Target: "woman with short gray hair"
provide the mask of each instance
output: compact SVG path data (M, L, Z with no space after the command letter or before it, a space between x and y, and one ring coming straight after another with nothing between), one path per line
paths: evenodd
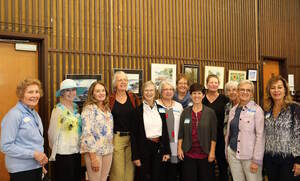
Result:
M165 170L166 175L163 175L167 178L162 180L176 180L176 176L179 171L178 166L179 161L177 152L178 136L179 128L180 116L183 110L183 108L181 104L173 100L174 92L175 88L174 87L171 83L166 81L162 81L159 86L158 90L161 98L156 101L158 105L162 106L162 107L161 111L165 113L166 115L166 119L169 137L171 152L171 154L170 161L166 163L166 172Z
M238 104L239 102L237 91L238 87L238 82L234 81L230 81L225 84L225 94L229 99L230 100L225 106L225 110L224 127L224 136L226 133L227 129L227 125L228 121L229 113L232 107Z

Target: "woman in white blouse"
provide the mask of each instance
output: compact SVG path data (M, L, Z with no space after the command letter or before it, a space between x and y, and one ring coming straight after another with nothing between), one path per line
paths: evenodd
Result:
M136 144L134 143L131 145L138 151L133 153L133 159L136 166L140 167L140 180L151 181L161 181L164 179L159 175L163 174L162 163L167 161L170 157L170 149L168 133L166 121L166 115L164 110L162 106L156 104L155 100L156 96L156 91L155 84L151 81L147 81L149 82L144 83L142 90L143 94L143 103L137 109L138 119L135 125L136 135Z
M109 173L112 161L113 143L113 118L108 105L108 92L103 83L97 81L92 84L89 89L87 101L85 102L81 116L82 118L82 130L83 130L81 138L81 153L84 153L84 157L86 164L88 175L90 181L106 181Z

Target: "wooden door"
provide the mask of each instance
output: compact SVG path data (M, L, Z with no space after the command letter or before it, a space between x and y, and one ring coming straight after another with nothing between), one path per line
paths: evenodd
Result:
M273 76L279 75L280 71L279 65L279 61L271 60L265 60L263 63L263 89L264 101L266 98L266 86L269 79Z
M20 51L15 51L15 43L0 42L0 55L1 59L0 68L0 118L1 122L3 118L10 108L12 108L16 104L18 100L16 96L16 87L19 81L23 79L28 77L33 78L38 78L38 52ZM1 181L9 181L9 177L5 165L4 155L1 151L0 156L0 175Z

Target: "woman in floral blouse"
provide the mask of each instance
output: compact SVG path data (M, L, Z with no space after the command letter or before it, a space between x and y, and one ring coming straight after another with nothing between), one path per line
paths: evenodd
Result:
M50 161L55 161L55 165L54 174L56 179L54 180L63 181L69 180L76 181L81 181L81 157L79 152L80 148L81 122L80 115L78 112L78 107L73 101L76 96L76 92L80 90L77 86L75 81L70 79L65 79L61 84L59 89L56 94L57 97L60 97L60 101L55 107L52 112L50 122L48 133L49 145L52 150Z
M109 173L112 161L113 143L113 118L108 105L108 94L107 90L101 82L98 81L93 83L89 89L88 94L88 98L83 108L82 117L82 130L83 130L81 138L81 153L85 153L84 156L86 164L88 175L90 181L106 181Z

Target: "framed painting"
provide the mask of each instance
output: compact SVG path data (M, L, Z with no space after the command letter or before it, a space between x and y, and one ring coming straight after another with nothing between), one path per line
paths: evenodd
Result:
M206 86L206 80L207 76L213 74L217 76L218 76L220 82L219 87L219 89L223 89L224 87L224 67L209 66L205 66L205 74L204 78L205 88Z
M88 90L91 84L96 81L101 81L102 79L102 75L100 74L86 75L88 74L66 74L65 77L65 79L73 79L76 83L77 86L80 87L80 91L78 92L76 98L75 96L74 102L76 102L79 106L81 108L83 104L86 100L88 96Z
M234 81L239 82L246 79L247 72L246 71L234 70L229 70L228 77L228 81Z
M159 86L160 82L163 81L167 81L171 83L175 88L176 86L176 64L151 64L151 80L156 84L154 85Z
M143 70L127 69L114 68L113 71L114 73L118 71L122 71L125 72L128 78L128 85L127 90L132 92L140 96L142 95L142 91L143 75Z
M183 74L185 74L188 78L191 84L195 83L199 83L200 81L200 70L199 65L184 64L182 70Z
M248 69L248 73L247 76L248 80L253 81L257 81L257 70L253 69Z

